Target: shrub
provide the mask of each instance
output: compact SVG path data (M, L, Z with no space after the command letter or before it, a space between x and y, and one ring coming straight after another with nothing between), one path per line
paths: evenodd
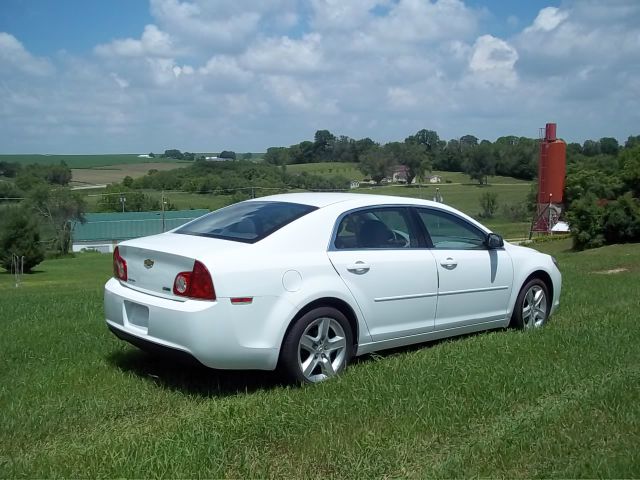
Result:
M615 243L622 243L640 241L640 202L636 199L632 197L631 193L627 193L616 200L607 204L605 208L605 212L603 216L603 231L605 240L608 244Z
M602 202L599 202L595 195L588 193L582 197L572 202L571 207L567 213L567 218L571 228L571 232L574 239L573 244L575 249L580 250L587 248L593 248L602 246L605 242L603 231L603 225L604 207Z
M498 207L497 194L493 192L487 191L482 194L480 198L480 205L482 210L480 214L481 218L489 218L493 217Z

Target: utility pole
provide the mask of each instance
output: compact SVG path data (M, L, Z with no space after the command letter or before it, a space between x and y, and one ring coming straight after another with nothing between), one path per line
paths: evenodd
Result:
M162 221L162 231L164 234L165 230L165 202L164 191L162 191L161 197L161 201Z

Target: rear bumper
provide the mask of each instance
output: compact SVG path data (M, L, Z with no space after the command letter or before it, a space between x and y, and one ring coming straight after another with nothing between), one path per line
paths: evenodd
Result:
M131 334L117 327L111 323L107 322L107 326L112 333L117 337L145 351L165 357L174 359L184 364L204 365L188 352L161 345Z
M144 349L179 355L184 358L192 357L207 367L219 369L244 369L273 370L277 365L281 340L278 335L265 330L265 320L277 299L273 297L256 297L251 305L232 305L228 298L220 298L213 302L192 300L180 301L161 298L125 287L117 279L110 279L105 286L104 297L106 323L110 330L120 338Z

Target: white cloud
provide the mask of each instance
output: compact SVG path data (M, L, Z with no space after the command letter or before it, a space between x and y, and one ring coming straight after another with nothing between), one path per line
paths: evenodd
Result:
M242 63L245 68L260 72L279 73L285 72L292 73L311 73L325 68L321 43L322 37L318 33L305 35L301 40L295 40L285 36L277 39L265 39L249 48L242 58Z
M0 62L6 70L15 69L19 71L30 75L43 76L51 74L54 70L51 64L48 60L36 57L30 54L24 47L21 42L16 39L13 35L5 32L0 32Z
M490 35L483 35L475 41L469 65L469 69L473 75L474 79L486 84L492 85L513 87L517 81L517 75L514 67L518 58L518 54L516 50L505 41Z
M525 29L525 33L532 32L549 32L555 29L569 17L569 13L558 8L554 7L548 7L541 9L533 24Z
M168 34L160 30L154 25L146 25L140 40L130 38L115 40L110 43L96 46L94 50L98 55L105 56L140 57L148 56L167 57L173 57L176 53L172 39Z

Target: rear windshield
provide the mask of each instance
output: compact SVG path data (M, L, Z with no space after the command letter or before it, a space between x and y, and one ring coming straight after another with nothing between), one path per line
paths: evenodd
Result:
M210 237L249 243L254 243L266 237L291 222L318 208L316 207L299 204L283 202L251 201L232 205L213 212L189 223L178 229L175 233Z

